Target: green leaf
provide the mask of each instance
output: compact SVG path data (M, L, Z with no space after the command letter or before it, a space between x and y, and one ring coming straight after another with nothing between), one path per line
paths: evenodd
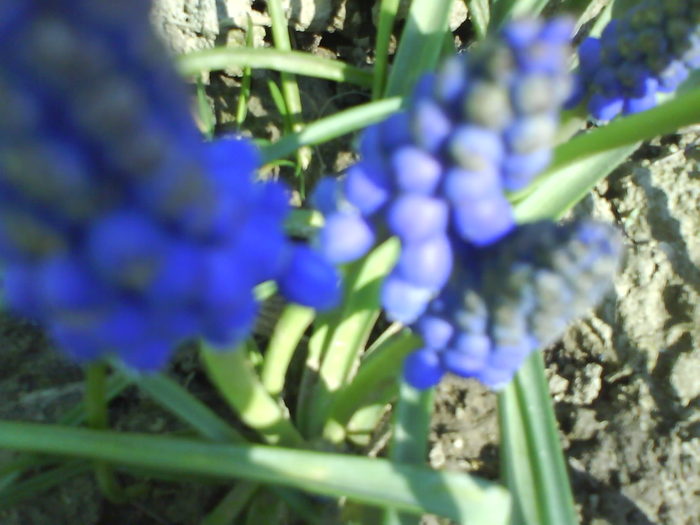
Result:
M371 72L350 65L338 60L333 60L299 51L282 51L270 48L237 48L223 47L193 52L179 57L177 61L181 73L188 76L196 75L202 72L222 70L233 67L239 67L255 69L268 69L287 73L319 78L339 82L352 84L367 88L371 87L373 77Z
M130 378L138 388L171 413L189 425L202 436L217 442L244 442L245 440L238 432L206 405L196 398L182 386L170 378L162 374L155 374L151 375L141 375Z
M490 13L490 9L489 0L467 0L469 16L479 39L483 39L487 33L491 14Z
M427 452L433 403L435 393L434 389L418 390L399 379L400 383L398 400L394 409L394 420L392 438L388 457L395 462L411 463L420 465L425 463ZM419 517L398 512L392 508L386 508L383 525L418 525L420 521Z
M582 134L556 148L553 162L550 170L558 169L577 160L591 155L649 139L673 132L683 127L695 124L700 122L700 87L680 94L675 98L655 108L636 114L616 119L607 125Z
M490 26L490 30L492 31L497 29L510 20L523 17L534 17L539 15L549 2L549 0L492 0L492 4Z
M385 88L387 72L389 47L392 31L399 6L399 0L381 0L379 10L375 51L375 59L373 76L372 95L373 101L381 98Z
M42 493L58 485L63 484L70 479L91 469L92 465L83 461L70 461L65 464L35 475L23 481L16 483L5 488L0 489L0 509L11 507L21 502L31 498L36 498Z
M276 325L274 331L267 346L261 378L262 384L272 396L279 396L283 391L287 370L296 349L304 333L315 317L315 310L296 304L286 306Z
M284 136L276 142L261 148L262 157L265 164L287 156L303 146L323 143L352 132L362 129L369 125L382 120L398 110L401 105L402 99L395 97L354 107L316 121L307 125L302 131Z
M0 448L98 460L119 464L228 479L235 478L287 486L327 496L342 497L368 504L393 507L405 512L438 514L467 525L506 525L511 501L508 494L500 485L460 473L432 470L424 467L393 463L387 460L257 445L230 445L132 433L119 433L32 423L0 422Z
M413 0L407 18L387 84L386 96L405 96L410 93L421 74L427 71L434 70L438 62L443 44L445 34L448 30L448 21L453 0Z
M588 194L595 185L629 157L637 148L639 144L633 144L620 147L616 149L593 155L570 165L548 171L546 178L514 206L516 222L521 223L531 222L544 219L557 219L562 217L567 211Z
M420 346L421 340L409 330L405 329L386 340L362 361L357 374L336 396L331 410L330 420L342 426L346 426L355 413L362 408L377 404L384 406L397 392L397 385L396 378L400 372L405 357Z
M229 525L233 523L244 510L255 493L260 487L258 483L246 482L238 482L224 497L208 515L201 521L199 525Z
M515 378L499 395L499 418L501 430L501 464L502 476L510 489L515 501L515 524L532 525L578 525L564 457L561 448L556 422L548 389L541 352L534 352L518 373Z
M237 348L226 351L217 351L202 342L201 356L208 376L223 398L245 424L254 429L270 444L284 443L289 446L301 446L303 442L302 438L289 420L288 413L264 388L247 358L245 348Z
M305 427L307 435L314 436L321 434L336 394L349 380L358 363L359 358L369 337L372 328L379 314L379 295L383 279L394 265L399 251L399 240L392 238L380 245L364 258L352 265L354 270L351 277L346 278L347 291L345 300L342 307L333 312L332 317L326 317L326 325L312 335L310 343L310 352L314 352L314 347L319 347L318 353L321 357L318 379L309 398L310 407L306 412L307 421Z

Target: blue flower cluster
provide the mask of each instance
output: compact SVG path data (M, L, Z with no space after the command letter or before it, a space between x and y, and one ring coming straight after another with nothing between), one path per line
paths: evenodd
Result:
M645 0L632 7L621 18L612 20L605 28L600 38L589 37L581 43L578 52L580 61L579 90L569 105L578 104L585 96L589 96L587 104L590 115L602 121L608 121L621 114L632 114L652 108L656 105L658 93L671 93L688 77L690 71L700 67L700 0Z
M405 379L419 389L435 385L447 371L465 377L475 377L494 389L507 383L528 354L560 337L568 323L598 301L610 285L621 247L611 228L588 221L558 226L550 221L516 226L506 192L521 189L548 164L560 109L571 95L574 79L568 74L569 44L573 27L565 18L544 23L528 19L506 25L497 41L487 41L479 50L450 59L434 74L422 78L407 109L366 130L360 141L361 161L349 169L344 181L323 180L314 194L315 204L327 217L318 239L320 250L335 262L346 262L364 254L379 237L398 236L402 247L396 267L384 282L381 301L390 318L407 324L423 337L425 347L410 355L405 364Z
M398 236L403 244L399 262L383 286L383 305L391 318L408 324L416 319L453 273L454 247L465 242L482 247L498 241L514 227L513 212L504 192L521 189L548 164L561 106L569 97L574 82L568 72L569 44L574 25L563 17L545 23L532 19L517 21L505 26L498 39L487 41L475 51L455 56L445 62L436 74L422 76L407 109L365 130L360 143L361 160L349 169L343 182L323 181L315 193L315 204L326 216L326 222L317 240L321 250L332 262L341 263L360 257L374 244L376 237Z
M462 245L456 258L455 271L447 285L413 326L422 337L425 346L408 357L405 364L405 379L417 388L426 388L435 385L446 371L464 377L474 377L491 388L498 389L509 382L523 361L532 351L547 346L562 335L568 323L599 302L609 287L619 259L621 245L614 228L588 220L561 225L544 221L520 226L499 242L487 247L477 247L467 244Z
M252 176L259 163L258 153L248 140L230 138L204 144L189 115L186 91L148 25L148 2L129 0L117 2L57 1L0 2L0 100L0 253L4 266L4 292L10 308L43 324L59 347L77 361L89 361L113 352L132 368L148 371L163 367L177 342L199 334L217 345L231 345L248 334L257 311L252 287L274 278L287 298L318 308L333 306L339 295L339 276L318 252L293 244L284 236L283 221L289 210L286 190L280 183L254 183Z

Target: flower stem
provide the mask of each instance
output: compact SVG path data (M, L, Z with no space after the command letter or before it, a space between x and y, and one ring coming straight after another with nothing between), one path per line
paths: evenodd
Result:
M108 428L108 420L106 386L107 366L104 362L98 362L87 367L86 374L85 404L88 426L93 429L104 430ZM119 484L109 463L99 460L94 462L94 470L98 485L103 495L113 503L122 503L126 501L126 495Z

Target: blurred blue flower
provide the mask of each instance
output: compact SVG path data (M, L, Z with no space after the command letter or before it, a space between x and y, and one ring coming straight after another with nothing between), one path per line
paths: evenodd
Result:
M608 121L621 114L632 114L652 108L657 104L657 93L672 93L688 76L691 70L700 67L700 0L645 0L633 6L620 17L609 22L599 38L588 37L579 45L579 88L576 94L568 103L571 107L587 97L587 107L593 117L602 121Z
M261 163L256 148L246 139L230 136L205 145L189 114L187 92L148 24L148 2L137 0L114 2L75 0L0 2L0 97L4 101L0 113L0 256L5 264L4 285L8 307L43 324L62 351L81 363L112 353L137 370L152 371L163 367L175 346L184 339L201 335L219 347L232 347L249 334L258 308L252 288L265 280L277 280L290 299L317 308L333 307L340 293L336 269L315 252L294 246L285 235L282 223L289 211L287 190L280 183L254 183L253 172Z
M455 245L487 246L497 242L514 228L513 210L505 194L525 187L549 162L560 109L570 94L574 81L568 71L569 43L574 26L570 20L562 18L544 22L532 19L516 21L506 25L497 38L488 40L469 52L449 58L436 72L422 76L404 110L363 131L359 145L360 161L349 169L341 182L322 181L311 201L327 217L318 239L319 250L335 263L344 263L361 257L377 242L395 234L403 245L395 270L385 283L381 299L390 319L412 323L456 270Z
M465 377L474 377L491 388L499 389L509 382L524 360L533 350L546 347L560 337L569 323L597 304L608 290L619 260L622 245L613 227L590 221L575 222L562 225L545 221L520 226L498 242L486 247L477 247L464 243L458 251L452 276L437 298L430 301L425 311L411 326L422 336L425 346L406 360L405 379L418 388L434 386L446 372Z

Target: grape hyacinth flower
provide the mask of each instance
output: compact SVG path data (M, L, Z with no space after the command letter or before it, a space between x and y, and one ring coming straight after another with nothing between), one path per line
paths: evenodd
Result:
M319 254L290 242L284 235L283 222L289 210L287 192L280 183L255 183L252 176L261 159L248 139L227 138L204 144L187 111L188 101L184 87L148 24L148 1L128 0L116 2L69 0L0 2L0 38L2 42L0 80L0 255L4 264L3 286L9 308L42 324L60 348L79 363L114 353L132 368L148 372L163 367L178 341L200 335L219 346L231 346L249 334L257 309L252 287L275 278L289 298L313 307L330 307L338 297L338 274Z
M612 20L603 31L600 38L589 37L580 44L578 51L580 61L579 82L579 92L568 105L575 105L588 95L587 106L591 116L601 121L608 121L621 114L632 114L652 108L656 105L658 93L671 93L688 77L690 71L700 67L700 0L645 0L632 7L621 18Z
M326 223L317 240L321 251L334 263L348 262L366 253L379 237L397 236L403 245L396 268L384 283L382 303L391 318L408 324L417 318L454 272L454 246L466 242L476 246L488 246L509 233L514 226L513 211L504 193L524 188L548 163L561 107L568 98L574 81L568 71L569 43L574 26L570 20L561 18L546 22L530 19L512 22L503 29L497 39L487 40L476 50L449 58L436 73L422 76L406 109L365 130L360 140L360 161L349 169L342 183L322 182L313 198L316 206L326 215Z
M609 288L620 256L621 245L615 230L607 225L590 221L582 221L560 225L547 221L520 226L500 241L487 247L476 247L465 243L458 252L453 276L437 298L431 302L426 311L412 326L423 339L425 346L407 357L404 370L406 381L418 388L432 387L447 372L463 377L475 377L490 388L499 389L509 382L524 360L533 350L546 347L560 337L568 324L600 301Z

